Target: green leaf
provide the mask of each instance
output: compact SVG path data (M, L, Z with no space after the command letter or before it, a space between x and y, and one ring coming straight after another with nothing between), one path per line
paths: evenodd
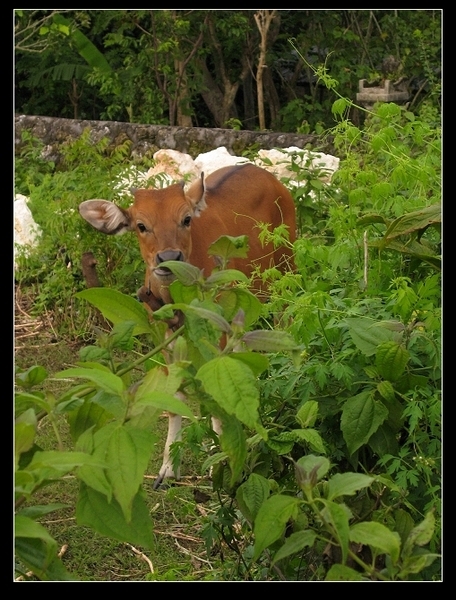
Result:
M415 546L423 546L431 541L435 527L435 518L432 511L426 514L424 520L412 529L405 542L402 554L403 557L409 557L412 553Z
M67 508L71 505L59 503L51 503L53 504L27 506L21 509L17 513L17 515L25 516L34 519L40 518L50 513L65 508Z
M394 401L395 399L395 393L394 389L392 385L389 381L380 381L377 386L377 390L384 399L388 401Z
M420 554L409 556L403 561L401 570L396 577L399 579L408 579L410 574L415 574L421 572L425 568L432 564L434 560L440 557L440 555L432 553L423 553L425 554Z
M73 440L75 441L88 429L92 427L99 430L107 421L112 419L112 415L99 405L87 399L82 405L69 413L70 432Z
M189 263L178 261L173 261L165 261L160 264L160 268L164 267L169 269L184 286L191 286L198 283L203 283L203 275L201 269Z
M211 256L216 256L222 258L222 264L226 265L231 258L246 258L248 254L249 246L247 234L235 237L232 236L224 235L211 244L208 250L208 254Z
M266 432L260 424L258 411L259 405L259 392L256 380L250 368L241 361L233 359L228 356L220 356L204 364L198 371L195 377L202 382L205 389L227 413L235 416L242 422L257 431L266 439Z
M380 523L376 522L361 522L350 527L350 541L371 546L381 553L388 554L391 558L393 565L398 561L400 549L400 537L398 533L390 531L387 527Z
M142 394L140 400L135 403L131 410L131 415L136 415L140 413L144 407L155 407L161 411L159 412L166 411L187 417L193 421L196 421L196 417L188 406L180 399L165 392L155 391Z
M51 412L52 407L48 401L43 398L43 394L40 392L31 393L27 392L18 392L15 396L14 400L15 404L15 413L18 417L29 410L31 410L30 407L35 407L45 411L47 413Z
M269 481L264 477L256 473L251 473L246 481L238 487L236 494L236 499L243 514L252 525L257 516L259 509L269 496L271 487Z
M184 314L188 314L196 316L200 318L208 321L218 329L223 332L227 333L231 333L231 328L228 322L221 315L216 312L197 306L177 303L170 306L175 310L181 310Z
M388 222L383 215L373 214L368 214L361 217L356 221L356 225L363 227L367 225L376 223L387 224Z
M384 456L386 454L390 454L394 455L398 452L397 431L392 429L387 422L379 426L378 430L373 433L369 439L368 444L376 454L380 457Z
M299 347L291 335L284 331L262 330L246 332L241 339L250 350L268 352L292 351L298 349Z
M408 537L414 526L414 522L410 514L405 510L401 508L397 508L393 513L395 526L394 525L394 530L398 532L401 538L402 546L404 546L405 542ZM402 557L404 557L404 548L402 551Z
M136 325L134 321L123 321L123 322L115 324L112 330L109 334L108 338L109 348L111 349L118 348L124 350L132 350L133 334Z
M291 441L300 443L301 442L307 442L313 451L323 454L326 454L326 450L322 439L319 433L314 429L308 428L306 429L296 429L284 432L278 435L274 436L274 442L287 442Z
M291 534L286 540L284 544L276 553L272 562L273 564L293 554L300 553L304 548L313 546L316 538L316 532L309 530L303 530Z
M212 285L216 286L230 283L237 282L249 283L249 278L242 272L238 270L234 269L225 269L221 271L216 271L211 274L206 280L206 284L212 286Z
M35 413L32 409L29 409L16 421L14 431L15 454L16 458L16 467L19 463L19 458L21 454L28 451L33 445L36 431L37 421Z
M296 498L290 496L280 495L275 495L270 497L261 505L254 523L254 533L255 539L253 561L257 560L263 550L279 539L284 533L286 525L291 518L296 518L300 501Z
M326 458L321 456L317 456L310 454L300 458L297 462L298 467L301 469L306 477L310 477L313 473L315 477L315 482L320 481L326 474L329 470L330 466L330 461Z
M384 246L389 239L400 236L409 234L426 229L428 226L441 223L441 205L438 203L401 216L393 221L388 228L384 235Z
M141 493L137 493L131 501L131 520L127 522L123 510L114 497L109 503L104 495L81 484L81 488L76 509L76 517L78 525L90 527L102 535L121 541L139 545L150 549L154 547L153 530L153 524L150 518L149 509Z
M77 581L77 577L70 574L65 568L62 562L57 555L57 544L54 540L50 541L48 539L36 537L16 537L15 542L15 549L16 557L25 565L27 569L34 573L39 580L46 581Z
M378 345L386 341L392 340L394 337L394 333L387 329L380 326L382 322L377 322L367 318L359 317L357 318L347 318L345 321L348 327L350 335L357 348L366 356L370 356L375 354Z
M84 59L90 67L95 68L106 74L110 74L112 70L108 62L105 57L89 39L68 20L59 14L55 14L53 17L54 22L62 28L67 28L70 33L71 38L75 45L79 53Z
M380 375L385 379L392 382L397 381L403 373L410 357L409 352L401 345L393 341L385 342L379 345L376 352L376 365Z
M303 428L308 427L312 427L315 423L316 419L318 415L318 402L314 401L306 401L303 405L299 410L296 416L297 420Z
M16 384L27 388L38 385L44 381L47 378L48 374L46 370L43 367L34 365L23 372L19 372L15 374Z
M335 537L340 547L342 554L342 562L345 563L348 555L349 541L349 517L350 513L347 508L343 505L329 501L327 501L322 512L323 519L332 526L329 530Z
M241 308L244 312L244 325L247 328L254 324L258 319L262 312L263 306L256 296L246 289L235 287L234 288L222 291L218 297L218 304L222 307L225 318L230 321L235 317Z
M258 377L262 373L267 370L269 365L269 361L267 357L263 355L257 353L249 352L234 352L229 357L235 360L239 360L250 368L255 377Z
M132 321L136 324L133 333L135 335L146 333L153 333L153 328L149 321L149 315L145 307L139 301L116 290L107 288L91 288L81 291L75 294L76 297L86 300L98 309L103 315L107 319L116 324L125 321Z
M341 496L348 495L352 495L357 491L370 485L374 480L374 478L363 474L347 472L349 473L336 474L329 479L327 483L327 496L328 500L333 500Z
M114 496L121 507L126 521L130 522L132 518L132 507L134 499L143 480L144 474L149 462L153 447L153 438L147 430L125 427L118 425L112 431L107 444L105 458L107 465L107 476L112 485Z
M80 378L87 379L95 384L100 388L106 392L120 396L125 389L125 385L122 379L110 372L97 369L83 368L72 368L56 373L55 377L59 379L66 378Z
M135 401L140 401L142 397L153 392L157 391L172 395L177 392L183 380L183 370L175 364L171 364L166 367L160 366L150 369L142 380L135 394Z
M232 417L223 419L223 431L220 436L220 442L221 448L228 456L231 473L230 487L234 486L238 480L242 472L247 455L247 449L245 433L240 422Z
M371 436L388 417L388 410L381 401L374 401L373 394L369 391L365 391L354 397L348 399L345 403L342 411L341 424L341 429L350 454L351 455L364 444L366 444Z
M441 269L441 257L437 253L427 246L415 240L409 240L405 243L398 239L391 239L385 243L382 241L374 241L369 245L374 248L378 248L382 249L387 248L401 253L409 257L412 257L423 261L431 265L435 270L440 271Z
M338 98L333 104L331 108L333 114L336 115L340 115L342 116L349 105L347 100L344 98Z
M21 515L15 515L15 522L14 533L16 538L22 537L27 538L38 538L44 541L52 547L52 550L57 550L57 543L43 526L27 516Z
M79 467L86 465L100 465L96 458L84 452L44 451L39 451L34 454L32 459L27 467L27 471L33 474L37 483L57 479Z
M333 564L327 573L324 581L362 581L363 577L361 573L345 565L339 564Z

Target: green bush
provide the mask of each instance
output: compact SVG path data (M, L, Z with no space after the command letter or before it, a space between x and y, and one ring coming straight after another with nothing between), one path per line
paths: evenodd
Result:
M202 532L208 552L225 543L238 558L224 563L224 578L238 580L440 580L441 524L441 296L440 249L441 131L436 125L391 104L380 105L368 117L362 130L343 118L344 108L340 102L333 112L341 118L333 133L342 164L329 185L316 183L319 174L303 168L300 185L294 189L300 220L300 233L294 246L297 270L279 278L273 270L265 274L271 281L271 301L264 307L241 286L228 287L243 277L223 270L206 280L189 265L172 265L178 278L172 291L176 304L159 310L153 323L133 296L144 268L132 241L98 236L87 228L77 214L77 203L90 197L114 198L112 183L126 167L125 154L108 155L108 148L81 140L69 147L64 168L39 176L21 171L21 181L29 181L32 212L46 232L35 254L25 260L17 276L21 286L35 286L36 312L63 309L58 323L74 336L84 330L83 311L99 309L114 328L80 351L77 366L57 374L58 379L74 381L57 396L45 390L49 375L38 365L17 370L16 431L17 556L39 579L71 578L56 555L56 543L40 522L44 514L60 506L33 506L36 491L71 472L80 480L77 522L113 539L125 540L153 551L152 527L142 483L153 440L150 432L161 409L183 412L190 420L174 450L176 457L185 449L203 457L203 473L210 469L219 501L217 512L202 518ZM203 430L192 411L172 396L183 389L205 414L214 414L224 421L219 453L206 455ZM67 417L75 450L42 450L34 445L39 420L45 415L55 424L56 449L60 438L57 416ZM85 250L92 250L100 261L100 274L106 289L86 290L74 266ZM165 322L176 308L186 313L185 325L172 335L176 341L168 370L164 370L161 350L168 345ZM217 343L223 331L229 340L222 351ZM232 353L240 343L244 351Z

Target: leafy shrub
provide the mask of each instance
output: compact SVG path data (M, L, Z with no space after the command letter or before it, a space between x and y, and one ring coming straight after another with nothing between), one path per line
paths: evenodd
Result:
M20 276L25 285L28 277L47 298L37 298L37 312L58 302L77 302L79 312L88 302L114 324L113 329L80 352L78 366L56 376L80 380L58 397L34 388L49 377L38 365L17 372L16 422L17 550L20 560L42 579L70 577L56 558L55 544L39 521L43 514L60 507L33 507L33 496L38 489L72 471L81 482L77 508L78 521L105 535L151 548L154 544L145 532L151 530L142 479L151 451L151 430L161 409L184 412L191 421L174 449L176 458L184 448L204 456L203 472L212 469L213 485L220 499L217 512L203 519L203 533L208 553L221 543L235 549L238 561L226 566L227 579L434 580L440 577L441 356L440 201L440 129L394 105L382 105L371 114L362 130L342 118L334 131L336 145L344 160L330 186L314 186L319 175L303 168L301 184L294 191L301 215L299 239L295 242L296 272L274 278L274 271L265 274L272 280L270 303L264 308L242 286L226 287L243 278L229 271L217 271L207 281L191 265L171 265L177 277L172 293L177 304L160 309L151 323L143 309L129 294L141 284L134 279L139 258L126 239L108 246L82 226L74 209L82 198L113 196L111 181L125 168L123 157L113 156L106 162L106 147L89 147L85 166L77 165L78 145L68 149L67 170L49 174L29 190L36 217L50 232L38 250L39 262L28 259ZM63 248L71 258L89 247L99 256L106 289L82 290L82 281L75 278L68 285L68 263L58 266L56 248ZM42 451L33 444L41 414L68 416L75 451ZM220 452L206 456L203 439L206 435L190 410L172 396L180 388L197 401L203 413L219 415L224 424ZM166 321L176 308L186 313L185 325L173 335L176 341L168 371L163 370ZM118 472L118 449L127 457L124 474ZM217 344L222 331L229 337L223 352ZM243 352L232 353L238 343L244 344ZM344 114L339 102L334 114ZM52 279L52 269L63 280Z

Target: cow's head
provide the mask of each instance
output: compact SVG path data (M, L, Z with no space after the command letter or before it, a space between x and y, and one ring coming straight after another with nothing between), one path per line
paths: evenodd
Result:
M138 237L141 253L146 264L146 284L155 296L169 303L168 286L173 280L173 275L169 270L161 266L163 262L170 260L188 262L192 251L191 228L192 219L199 216L206 206L204 196L203 173L198 185L193 184L189 193L184 192L183 183L172 185L163 189L139 189L134 191L134 202L128 209L124 209L109 201L95 199L82 202L79 207L79 212L84 219L100 232L110 235L118 235L128 231L134 231Z

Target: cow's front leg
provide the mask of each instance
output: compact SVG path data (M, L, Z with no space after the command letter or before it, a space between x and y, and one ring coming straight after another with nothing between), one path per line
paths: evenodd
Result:
M178 480L180 477L180 465L175 472L171 455L171 445L175 442L181 440L182 416L172 413L168 413L168 431L163 456L163 462L156 480L153 485L153 489L158 489L166 479L174 479ZM175 396L184 403L186 400L186 396L181 392L176 392Z

